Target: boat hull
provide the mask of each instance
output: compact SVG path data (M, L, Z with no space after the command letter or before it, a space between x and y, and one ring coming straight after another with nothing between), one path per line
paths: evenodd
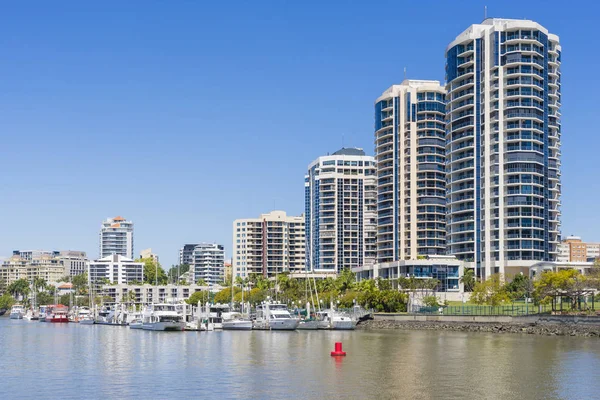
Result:
M79 321L80 326L81 325L92 325L96 322L92 319L83 319Z
M130 323L129 326L130 329L143 329L143 324L138 322L133 322L135 323Z
M347 317L344 317L339 319L335 318L331 321L331 329L334 330L354 330L356 324L352 319Z
M67 317L65 316L60 316L58 317L54 317L46 318L45 322L56 323L68 323L69 321Z
M252 330L253 326L252 325L252 321L235 320L233 321L224 321L222 324L222 329L225 330Z
M300 322L297 328L299 330L317 330L319 325L319 321L300 321Z
M10 317L10 319L22 319L23 317L22 313L18 312L11 312Z
M164 321L166 322L160 322L146 323L142 324L142 330L159 331L183 331L185 326L184 322L170 322Z
M269 326L270 330L296 330L299 324L299 320L295 319L279 319L277 320L273 320L269 321Z

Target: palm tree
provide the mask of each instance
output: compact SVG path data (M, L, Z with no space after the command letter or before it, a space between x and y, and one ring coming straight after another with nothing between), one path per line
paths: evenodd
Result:
M10 293L16 298L20 296L22 296L24 300L30 291L29 283L27 280L23 279L19 279L10 284L8 288L9 293Z
M40 277L35 277L33 283L33 290L37 293L44 291L45 291L48 285L45 279L44 279Z
M463 283L465 292L471 292L473 289L475 285L475 277L474 270L470 268L465 270L463 275L460 279L460 282Z

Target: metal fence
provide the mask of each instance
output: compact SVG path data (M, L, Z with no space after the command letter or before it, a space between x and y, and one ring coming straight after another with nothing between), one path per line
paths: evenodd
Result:
M413 313L418 314L430 314L454 316L514 316L533 315L543 313L548 313L552 310L551 305L516 304L497 306L490 306L470 305L465 305L438 307L413 307Z

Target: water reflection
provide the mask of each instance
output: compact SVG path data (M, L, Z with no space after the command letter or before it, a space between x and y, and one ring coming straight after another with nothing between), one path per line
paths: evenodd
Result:
M471 398L476 399L595 398L600 388L593 375L600 367L600 346L597 339L413 331L355 332L306 331L302 332L150 332L117 327L38 323L0 318L2 392L9 398L143 398L192 398L258 398L271 399L294 398L391 398L432 399ZM342 341L347 357L330 357L335 341Z

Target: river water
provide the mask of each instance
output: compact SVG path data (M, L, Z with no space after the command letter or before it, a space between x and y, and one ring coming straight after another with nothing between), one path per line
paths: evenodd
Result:
M600 342L598 338L547 337L527 335L418 331L316 331L278 332L257 331L245 332L152 332L118 327L30 322L2 317L0 321L0 399L64 399L75 398L130 399L145 398L168 399L204 398L308 399L366 398L381 399L585 399L600 398ZM341 341L348 355L344 358L334 358L329 355L336 341Z

